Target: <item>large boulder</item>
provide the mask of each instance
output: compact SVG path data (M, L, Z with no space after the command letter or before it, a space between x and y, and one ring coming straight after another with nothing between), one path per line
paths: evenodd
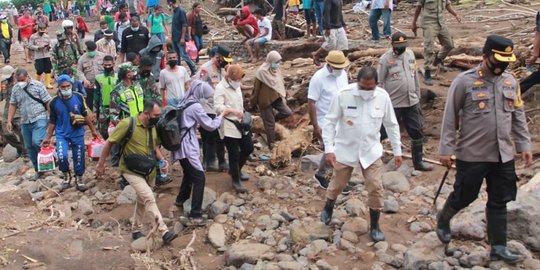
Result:
M302 222L296 222L291 225L290 230L290 237L293 242L299 244L306 244L318 239L329 239L331 235L331 229L323 223L319 221L304 221Z
M508 220L507 222L509 239L514 239L519 240L526 244L531 250L540 251L540 173L538 173L527 183L519 188L516 201L512 202L508 204Z
M3 148L2 155L4 161L10 163L16 160L18 157L17 149L12 146L9 144L8 144Z
M407 249L404 255L404 269L406 270L427 269L431 263L439 261L443 261L445 257L444 248L443 244L439 241L437 237L435 232L431 232L427 234L420 240Z
M243 240L234 244L227 250L225 254L226 264L231 265L238 267L245 263L253 264L257 263L258 260L271 258L275 255L271 252L272 248L268 245L256 243L251 243L247 241Z
M209 188L205 188L204 191L202 206L202 210L204 211L208 209L209 208L211 204L215 202L217 198L217 195L215 191ZM186 216L190 214L191 208L191 204L192 198L190 197L189 199L184 202L183 206L184 212Z
M382 180L384 188L391 191L396 193L400 193L408 191L410 189L410 185L407 178L406 177L403 173L396 171L391 171L382 174Z

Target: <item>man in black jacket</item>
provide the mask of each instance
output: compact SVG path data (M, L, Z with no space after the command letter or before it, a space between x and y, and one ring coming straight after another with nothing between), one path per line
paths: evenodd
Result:
M100 29L95 32L94 37L94 42L97 43L97 41L105 37L105 31L108 30L108 22L103 20L103 21L100 22ZM120 40L119 39L118 34L115 30L111 30L113 31L113 39L117 45L120 44Z
M120 55L120 59L123 59L124 55L130 52L133 52L137 54L143 49L147 47L149 40L149 32L147 28L143 26L140 26L140 21L139 17L135 16L130 18L131 27L123 31L121 45Z

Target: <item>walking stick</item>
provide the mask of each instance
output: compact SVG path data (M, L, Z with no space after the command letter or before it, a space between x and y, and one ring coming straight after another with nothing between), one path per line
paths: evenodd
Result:
M436 201L438 197L439 196L443 186L446 181L446 179L448 175L451 168L450 166L445 172L439 186L434 199L433 202L433 207L436 208ZM451 161L454 162L456 158L453 154L451 157Z

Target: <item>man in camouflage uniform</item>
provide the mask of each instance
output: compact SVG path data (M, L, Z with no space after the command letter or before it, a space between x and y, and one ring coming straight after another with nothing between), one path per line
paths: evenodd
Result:
M138 81L144 92L144 100L151 100L149 99L155 100L162 104L162 97L157 84L155 78L152 73L153 64L151 58L147 56L141 58L138 69L139 78Z
M126 63L119 66L118 77L120 81L114 88L110 96L110 105L109 109L110 115L110 121L115 125L121 120L128 117L134 117L143 111L144 99L144 91L135 77L137 69L129 63Z
M23 143L23 139L21 131L20 112L19 110L16 111L12 121L13 130L12 134L8 132L6 126L7 122L9 105L10 105L9 101L11 97L12 89L16 82L13 75L16 70L11 66L7 65L0 69L0 82L1 86L0 97L0 101L6 100L5 105L4 112L2 118L2 134L6 141L12 146L16 148L18 156L22 156L26 157L26 153L25 148Z
M66 38L63 31L56 31L58 42L54 46L52 51L53 65L54 70L57 77L60 76L65 68L71 68L75 74L76 70L76 66L78 62L78 55L76 47L70 42Z
M111 93L115 86L118 79L117 75L114 70L114 57L108 55L103 58L103 73L96 76L95 83L96 87L94 91L94 100L93 98L94 106L93 104L94 112L98 120L98 129L100 132L102 137L106 139L108 138L108 130L110 119L110 114L109 110L110 102L110 97Z
M417 19L422 11L422 24L424 39L424 70L425 68L424 83L427 85L433 85L431 74L431 71L440 64L442 64L447 55L454 47L453 41L449 31L446 25L446 21L443 14L444 8L451 14L456 17L457 21L461 23L462 18L456 11L451 4L450 0L418 0L412 24L412 29L416 36L417 27ZM437 38L442 46L441 52L435 53L435 38Z

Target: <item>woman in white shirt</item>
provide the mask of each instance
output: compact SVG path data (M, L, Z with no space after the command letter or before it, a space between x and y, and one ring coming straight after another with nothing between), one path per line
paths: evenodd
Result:
M236 125L243 120L236 116L230 116L225 118L220 130L220 135L223 139L229 155L229 174L231 175L233 187L237 192L243 193L247 191L241 181L245 181L249 180L249 176L241 172L242 167L244 166L249 156L253 151L252 134L250 130L242 130ZM240 113L244 112L242 92L240 88L241 84L241 80L245 74L241 66L237 65L231 65L227 70L227 74L216 86L214 101L215 109L217 114L221 114L224 110L228 108L236 110Z

